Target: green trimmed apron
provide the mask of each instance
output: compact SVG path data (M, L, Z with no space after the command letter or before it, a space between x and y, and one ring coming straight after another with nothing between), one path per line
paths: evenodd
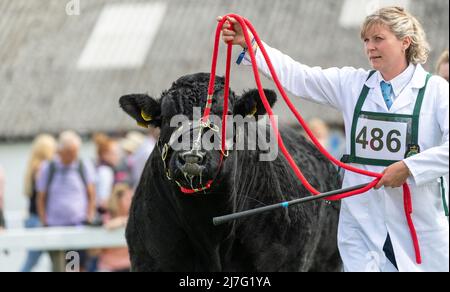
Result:
M432 75L428 73L424 87L419 90L414 109L412 115L371 112L361 110L367 97L370 89L365 84L360 95L354 111L351 133L351 151L349 156L345 157L344 162L387 167L410 156L420 153L420 147L418 143L419 118L427 85ZM443 186L443 180L441 177L441 188L444 210L448 218L448 208L445 197L445 192ZM369 79L376 71L371 71L368 78Z
M428 74L425 85L419 92L416 101L415 107L412 115L397 114L362 111L362 108L367 97L370 89L365 85L361 93L355 108L351 132L351 151L348 162L367 165L384 166L388 166L420 152L418 141L419 118L422 105L427 84L432 74ZM372 71L369 76L369 78L376 72Z

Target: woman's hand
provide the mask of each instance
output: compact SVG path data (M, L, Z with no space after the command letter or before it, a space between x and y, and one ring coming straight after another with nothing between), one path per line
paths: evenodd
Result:
M407 179L411 174L407 166L402 160L398 162L393 164L388 167L383 171L383 175L381 179L375 187L376 190L382 187L382 186L387 187L396 188L401 186L405 183Z
M234 18L227 17L227 21L224 24L222 28L222 39L227 45L230 41L233 45L239 45L244 48L247 48L243 31L241 26L238 21ZM224 18L221 16L219 16L215 19L219 22ZM231 30L231 25L233 26L233 30ZM253 37L252 36L250 32L249 33L251 38Z
M105 224L104 225L105 228L109 230L112 230L117 229L123 227L125 227L127 223L128 217L124 216L125 217L117 217L112 219Z

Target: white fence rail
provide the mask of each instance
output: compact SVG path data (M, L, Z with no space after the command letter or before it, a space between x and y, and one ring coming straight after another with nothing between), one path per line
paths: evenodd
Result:
M21 229L9 229L0 231L0 253L5 252L24 250L56 251L56 262L53 263L53 271L76 271L68 267L66 252L67 251L102 248L126 247L125 232L125 228L121 228L113 230L108 230L101 227L86 227L59 227L43 228Z
M82 227L54 227L26 229L13 229L0 231L0 250L15 250L19 249L36 250L68 250L115 247L126 247L125 232L124 228L110 230L100 227Z

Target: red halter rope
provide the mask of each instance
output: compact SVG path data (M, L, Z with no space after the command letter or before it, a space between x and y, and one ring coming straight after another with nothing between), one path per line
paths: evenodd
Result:
M321 153L335 164L347 170L367 176L375 177L375 179L365 187L327 198L327 200L337 200L364 193L373 188L378 183L383 174L368 171L350 166L336 159L331 155L326 150L315 137L284 91L274 69L262 42L253 26L247 19L235 14L229 14L224 16L217 26L215 40L208 93L208 98L202 121L208 123L211 109L215 83L216 69L221 30L228 17L236 19L242 27L246 43L249 48L252 48L251 40L248 32L248 28L253 35L263 55L271 73L273 80L286 103L315 145ZM256 83L263 105L269 116L271 125L277 137L279 147L298 178L307 189L314 195L321 194L306 179L288 151L285 146L274 119L272 110L263 90L259 74L254 51L250 49L248 50L252 63L252 67ZM419 244L417 234L411 216L413 210L410 190L407 184L403 184L404 200L404 209L410 232L413 242L417 264L421 264L421 257ZM226 124L226 120L225 116L228 110L229 85L230 77L230 68L232 53L232 44L228 44L227 49L226 74L225 79L224 106L222 124L222 137L225 137ZM222 153L225 149L225 139L222 139Z

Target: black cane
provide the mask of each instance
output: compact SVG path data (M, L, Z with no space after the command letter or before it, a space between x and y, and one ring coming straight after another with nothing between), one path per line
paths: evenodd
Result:
M340 189L315 195L289 201L262 207L240 212L213 218L213 223L215 226L223 224L227 222L239 219L258 214L282 208L287 208L298 204L317 200L352 191L366 187L370 183Z

